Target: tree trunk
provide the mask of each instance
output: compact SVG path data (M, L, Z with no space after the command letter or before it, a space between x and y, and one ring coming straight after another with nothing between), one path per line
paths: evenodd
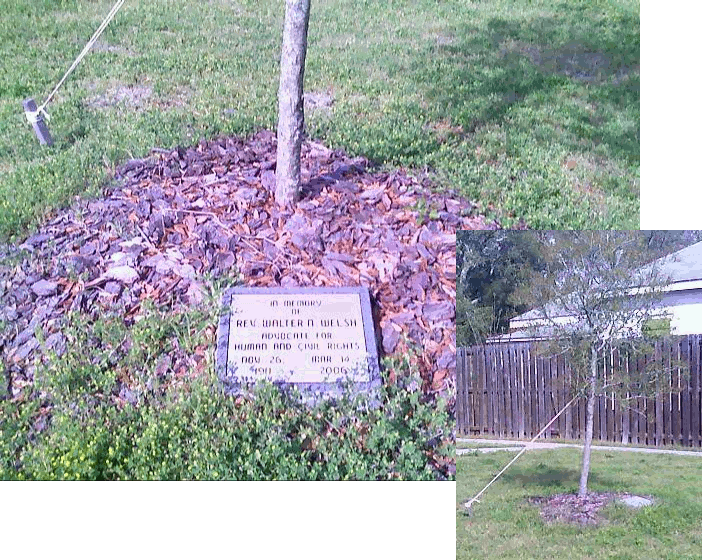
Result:
M277 133L277 156L275 201L280 205L286 205L298 198L300 189L300 157L304 120L303 97L303 84L310 6L310 0L286 0L286 7L282 46L279 91L279 115Z
M590 362L590 372L587 390L586 421L586 429L579 488L578 497L584 498L587 494L587 487L590 465L591 446L593 435L594 413L597 373L597 351L594 345L591 347Z

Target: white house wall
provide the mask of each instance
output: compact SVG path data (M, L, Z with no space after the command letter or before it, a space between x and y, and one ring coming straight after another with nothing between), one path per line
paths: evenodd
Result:
M680 335L695 334L702 334L702 303L692 303L675 306L667 309L671 317L671 333Z
M671 330L673 334L685 335L690 334L702 334L702 241L657 261L657 265L663 265L663 272L670 275L672 283L662 289L661 314L667 314L671 321ZM514 318L510 322L510 329L513 333L517 331L525 331L530 328L548 325L549 322L538 318L540 313L546 312L551 314L553 323L564 325L575 322L575 318L571 316L555 316L565 312L550 303L539 311L533 310ZM631 295L641 291L648 291L645 287L628 290Z
M660 314L669 316L671 320L671 330L673 334L702 334L702 288L671 291L662 296ZM521 330L536 326L548 325L549 321L541 319L521 319L517 317L510 321L511 330ZM560 325L566 325L575 321L574 317L570 316L553 317L553 322Z

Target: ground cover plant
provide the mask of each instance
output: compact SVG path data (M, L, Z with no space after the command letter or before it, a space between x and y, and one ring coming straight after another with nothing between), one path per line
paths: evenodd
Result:
M305 143L302 160L305 174L312 168L336 174L343 182L328 176L326 187L293 210L276 206L263 185L275 159L274 136L263 131L249 139L224 138L125 164L123 182L99 200L82 200L60 212L0 260L0 346L3 351L4 380L0 387L11 468L7 477L54 478L63 459L36 459L40 449L62 453L62 443L90 435L89 444L79 443L72 466L88 463L84 471L68 471L67 477L193 478L193 454L199 445L217 448L222 432L232 437L223 446L231 452L223 461L241 457L249 467L269 441L254 437L252 445L241 450L227 422L256 434L276 435L274 449L284 449L282 458L300 455L293 442L300 430L279 427L281 413L289 426L309 427L309 412L287 397L280 399L264 389L256 402L270 404L247 409L247 400L233 403L218 392L210 370L218 314L211 311L201 318L207 325L198 345L198 312L211 282L221 288L239 283L251 286L332 286L365 284L373 296L373 316L387 365L381 410L356 399L310 413L320 424L302 432L303 444L329 453L313 456L314 467L292 460L297 470L224 470L221 466L198 476L241 478L416 478L452 476L456 469L448 447L455 426L450 405L432 397L439 393L452 401L451 362L455 363L453 289L455 224L470 219L451 212L461 203L426 191L417 180L400 173L366 174L364 161ZM102 452L122 429L138 449L145 429L155 417L174 438L180 460L155 456L176 469L153 472L144 457L118 460L122 470L105 472ZM432 219L406 209L421 192L446 210ZM384 442L412 459L380 458L371 449ZM371 463L363 463L344 451L336 436L355 442L352 448ZM192 371L198 379L174 395ZM204 411L188 397L193 394L199 403L217 404ZM403 258L385 256L388 242ZM343 468L319 470L322 465L342 461ZM55 350L58 360L47 366L43 358ZM361 441L352 437L348 422L359 428ZM215 421L208 412L215 409L226 416ZM173 177L173 169L187 169L187 175ZM156 447L172 443L167 435Z
M271 383L261 383L236 396L224 394L213 371L214 298L206 305L179 312L146 304L143 312L135 321L125 322L121 316L105 314L98 318L73 315L66 330L67 349L60 357L52 351L47 362L37 365L33 383L15 398L0 401L0 479L83 480L251 480L437 479L452 478L450 435L453 429L453 419L446 400L429 398L421 391L421 382L407 359L385 360L384 383L374 405L369 395L355 394L348 388L338 400L321 400L309 409L294 390L283 391Z
M312 6L306 74L307 126L310 136L388 166L399 165L430 174L441 189L453 188L480 204L480 209L510 225L522 219L534 228L638 228L639 140L639 6L634 0L602 1L434 2L384 2L372 0L352 4L335 0ZM56 145L50 149L40 147L22 111L22 100L30 96L42 102L99 24L113 3L73 0L20 3L2 0L0 25L3 41L0 51L8 63L0 81L0 237L21 236L48 213L79 195L97 195L117 164L130 157L144 157L152 147L170 148L223 134L242 134L275 126L279 50L284 8L274 0L188 3L183 0L125 4L94 49L58 93L48 109Z
M590 479L590 490L594 492L624 493L654 497L654 505L635 510L616 503L610 503L601 510L599 524L586 527L561 523L545 523L540 516L538 498L560 494L576 494L578 487L581 454L579 450L563 450L527 451L483 496L480 503L473 505L471 516L465 514L462 504L479 492L516 453L512 452L478 453L457 457L457 558L697 558L702 542L702 488L700 484L702 473L699 458L667 455L642 455L619 452L598 452L593 455L593 468Z

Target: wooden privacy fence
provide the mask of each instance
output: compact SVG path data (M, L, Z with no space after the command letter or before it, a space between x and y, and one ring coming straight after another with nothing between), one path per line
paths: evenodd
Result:
M532 439L574 395L571 389L571 371L564 356L538 357L534 343L516 342L457 349L457 418L459 434ZM672 372L667 379L670 390L646 397L628 397L622 400L609 393L598 397L595 408L593 438L605 441L651 445L677 444L698 447L702 444L701 379L702 334L658 340L652 355L636 357L620 354L617 349L607 350L599 360L600 376L607 382L624 370L629 374L638 372L655 362ZM584 396L572 404L542 437L547 438L584 439L586 400ZM684 363L690 369L673 367Z

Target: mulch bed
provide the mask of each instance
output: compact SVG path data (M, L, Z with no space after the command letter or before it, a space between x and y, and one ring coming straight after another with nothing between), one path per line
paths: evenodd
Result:
M631 497L631 494L623 493L606 493L590 492L584 498L580 498L575 494L560 494L548 497L533 497L528 499L529 504L539 506L541 518L547 523L560 523L584 526L594 526L604 524L607 520L600 514L600 510L613 501Z
M172 151L153 149L149 158L128 161L118 171L119 186L109 190L101 200L83 200L56 215L18 246L0 248L0 278L0 319L6 326L0 340L11 395L16 395L33 380L34 360L44 352L35 332L41 329L46 347L61 352L67 343L61 331L69 309L96 315L106 312L120 313L128 323L138 316L145 300L175 308L197 304L202 297L203 275L222 276L237 271L245 286L368 286L374 301L384 354L403 353L409 343L421 348L417 364L427 392L443 391L455 380L455 232L459 229L496 229L500 225L477 214L475 205L459 197L435 192L428 181L397 171L375 171L364 158L352 158L313 142L304 143L302 161L305 197L291 208L279 208L273 200L276 139L270 131L261 131L249 139L223 138Z

